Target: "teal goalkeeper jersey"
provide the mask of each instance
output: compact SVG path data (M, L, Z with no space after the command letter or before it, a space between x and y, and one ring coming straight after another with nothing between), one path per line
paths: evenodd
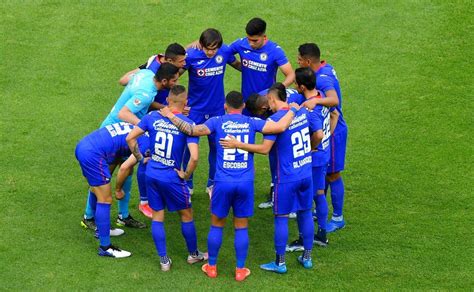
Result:
M136 73L130 81L124 90L109 114L103 122L101 127L123 121L118 118L119 111L125 106L140 119L147 113L149 107L153 101L155 96L158 92L153 80L155 74L151 70L143 69Z

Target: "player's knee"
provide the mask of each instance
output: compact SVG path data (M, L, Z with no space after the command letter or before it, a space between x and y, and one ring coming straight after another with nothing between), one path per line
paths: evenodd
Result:
M324 190L317 190L317 195L325 195L325 194Z
M193 213L191 208L187 208L189 209L186 209L178 211L181 219L181 222L189 222L193 221Z
M216 216L213 214L212 213L211 220L211 224L214 226L220 227L224 227L225 226L226 218L220 218Z
M249 227L248 226L248 218L240 218L234 217L234 227L238 229L245 228Z
M157 211L153 210L152 213L152 220L155 221L160 222L164 222L164 210Z
M327 181L332 182L340 178L340 172L335 172L337 173L333 173L327 174L326 179L327 177Z

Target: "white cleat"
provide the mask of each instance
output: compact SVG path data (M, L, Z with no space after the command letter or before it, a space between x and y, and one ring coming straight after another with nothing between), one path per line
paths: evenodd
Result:
M117 258L123 258L131 256L131 253L127 251L119 249L119 248L112 245L110 245L104 249L101 247L99 247L98 251L98 255L101 256Z
M267 202L263 202L258 205L258 208L261 209L265 209L272 208L273 206L273 202L271 201L265 201Z
M289 219L293 219L297 218L297 213L293 212L291 214L290 212L288 217Z
M199 262L206 261L208 258L208 252L204 253L200 251L198 251L198 255L188 255L187 261L189 264L193 264Z
M164 272L166 272L170 270L172 263L171 259L169 259L168 263L164 263L166 264L160 262L161 270Z
M117 228L113 228L111 229L110 230L110 236L114 236L114 237L122 235L125 233L123 229Z

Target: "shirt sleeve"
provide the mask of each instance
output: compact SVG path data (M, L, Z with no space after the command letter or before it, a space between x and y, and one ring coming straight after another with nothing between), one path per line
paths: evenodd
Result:
M140 69L146 69L147 67L147 63L145 63L139 66L137 67Z
M216 124L218 117L213 117L209 119L203 124L210 130L211 133L214 133L216 128Z
M275 61L279 67L288 63L288 60L283 50L280 46L277 45L274 51L274 55Z
M231 54L234 55L238 53L238 51L239 43L241 39L237 39L228 46Z
M227 64L231 64L235 62L236 60L236 58L229 47L227 45L226 49L227 59Z
M335 86L334 86L332 78L326 74L318 74L316 78L316 88L321 91L325 93L330 90L335 90Z
M311 133L313 133L323 129L322 116L320 112L321 112L321 108L319 106L309 113L309 128Z
M139 90L126 102L125 106L127 106L131 112L135 114L139 112L145 108L149 107L154 98L154 94L150 92L143 90Z
M139 149L143 156L145 156L145 154L149 149L149 137L145 134L139 137L138 136L137 142L139 146Z
M149 130L147 124L148 124L149 116L150 115L145 115L140 121L137 125L137 127L138 127L144 131L147 132Z
M250 120L254 129L258 132L262 132L263 129L265 125L266 121L263 120L259 118L253 117L255 118L251 118Z
M187 144L188 144L192 143L199 144L199 137L191 136L187 136Z
M185 64L183 68L184 69L189 70L191 62L192 57L192 53L191 49L187 49L189 50L186 50L186 53Z

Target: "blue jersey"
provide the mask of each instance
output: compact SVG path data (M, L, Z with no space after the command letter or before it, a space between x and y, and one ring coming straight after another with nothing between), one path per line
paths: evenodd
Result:
M216 149L217 153L216 160L216 171L214 181L226 181L235 182L237 178L240 181L254 181L254 167L253 154L240 149L223 149L219 142L219 140L229 135L235 136L240 141L246 143L255 144L255 132L261 132L266 122L258 118L249 117L239 113L237 114L228 114L218 117L210 118L205 124L213 134L215 132Z
M190 106L192 111L213 114L211 113L223 112L225 99L224 84L224 76L226 65L235 62L236 59L227 45L223 45L212 58L208 58L203 51L191 48L187 50L186 60L186 64L184 68L188 70L189 74L188 106Z
M239 54L242 66L242 82L241 89L245 102L251 94L260 92L261 91L272 86L276 81L277 68L288 63L288 61L282 48L272 41L267 41L260 49L252 49L249 44L247 38L242 38L235 41L229 46L233 54Z
M312 175L311 164L312 160L311 155L311 150L309 130L309 124L307 118L309 113L305 108L301 108L297 113L287 130L277 135L265 135L263 139L276 141L269 154L270 164L272 168L273 183L283 183L297 181ZM277 122L287 113L288 109L281 109L267 119Z
M306 101L306 98L295 89L287 88L286 91L287 99L287 103L291 103L294 102L300 105ZM268 93L268 89L266 89L264 90L259 92L258 94L261 95L265 95Z
M313 167L323 166L327 166L330 156L330 134L331 136L330 127L330 109L327 107L318 104L313 110L309 112L308 116L310 135L311 137L316 131L322 130L324 135L323 139L316 149L317 151L312 150L312 163Z
M315 73L316 77L316 89L325 93L330 90L335 90L338 96L339 104L336 108L340 114L335 132L336 133L343 130L347 127L343 117L342 106L342 96L340 87L339 82L337 78L336 72L332 66L324 61L322 61L321 65Z
M154 83L154 73L146 68L138 72L133 76L109 114L103 122L102 126L116 123L121 121L118 117L119 111L125 106L140 119L146 114L151 103L152 103L157 91L156 85Z
M132 154L126 141L126 138L129 132L133 129L134 125L125 122L121 122L108 125L95 131L83 138L81 142L86 142L93 147L95 151L105 158L108 165L124 158L127 158ZM145 154L148 144L145 137L138 140L140 151Z
M178 130L178 129L168 118L164 117L157 111L152 111L141 120L137 126L143 130L148 132L149 136L149 142L151 153L151 158L147 164L146 174L161 181L176 182L181 180L174 169L181 169L184 151L189 143L198 143L199 139L195 137L188 136ZM193 122L181 114L176 113L176 116L189 123L193 124Z

